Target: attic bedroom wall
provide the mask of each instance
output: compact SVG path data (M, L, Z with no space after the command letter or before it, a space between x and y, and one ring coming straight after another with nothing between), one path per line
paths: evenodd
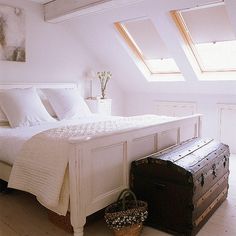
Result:
M203 123L203 135L217 138L219 129L218 125L219 119L217 105L219 103L236 103L236 81L199 81L184 53L184 46L183 41L175 25L169 15L169 11L175 9L181 9L212 2L212 0L168 0L146 0L130 6L115 8L111 10L79 17L64 23L74 29L74 35L83 40L89 49L98 60L111 68L114 78L125 92L125 115L133 115L156 112L155 103L156 100L168 101L197 102L197 112L204 114ZM115 29L114 22L137 18L144 16L150 17L157 29L160 35L168 47L177 63L186 81L178 82L148 82L136 65L132 59L130 51L120 36ZM224 2L230 2L234 5L234 1L228 0Z
M44 20L42 5L26 0L0 0L0 4L18 7L25 9L26 21L26 63L18 62L0 61L0 84L17 83L46 83L69 82L74 82L78 83L80 88L85 97L88 96L88 80L86 80L86 75L91 69L98 71L106 69L89 51L85 46L80 38L74 37L71 29L62 24L56 24L46 23ZM119 86L115 85L117 83L113 82L109 84L109 95L113 100L112 113L116 115L123 115L123 94ZM94 89L94 96L99 94L99 84L95 82Z

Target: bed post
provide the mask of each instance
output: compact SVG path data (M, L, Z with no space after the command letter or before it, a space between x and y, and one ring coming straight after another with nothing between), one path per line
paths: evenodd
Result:
M199 115L198 120L198 137L202 137L202 115Z
M86 204L85 191L85 184L86 182L83 177L83 173L82 160L81 156L82 152L78 150L78 149L77 145L71 145L71 150L69 158L69 176L70 198L70 205L71 223L73 227L74 232L74 236L83 236L83 229L86 222L86 209L85 202Z

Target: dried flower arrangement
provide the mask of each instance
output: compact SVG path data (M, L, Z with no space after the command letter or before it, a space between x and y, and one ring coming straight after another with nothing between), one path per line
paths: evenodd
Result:
M112 73L109 71L104 71L102 72L97 72L97 75L100 81L101 91L101 99L105 99L106 94L105 93L106 87L108 82L111 78L112 77Z

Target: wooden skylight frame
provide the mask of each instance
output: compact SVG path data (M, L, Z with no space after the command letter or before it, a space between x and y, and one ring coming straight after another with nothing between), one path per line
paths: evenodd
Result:
M189 11L193 10L197 8L208 8L221 5L225 5L225 3L223 2L217 2L219 3L214 3L199 7L188 9L179 10L175 10L170 12L171 16L183 38L186 44L186 45L190 52L192 57L194 58L195 64L196 65L197 65L201 72L202 73L211 73L215 72L216 73L221 72L219 73L232 72L236 72L236 67L234 68L226 69L222 68L216 69L206 69L203 62L200 57L197 49L194 43L190 32L187 26L181 13L183 11ZM189 60L192 61L194 60Z
M155 72L154 74L153 70L152 72L145 60L144 56L141 51L138 47L135 42L130 35L126 28L123 24L123 22L115 22L114 24L116 29L120 34L135 56L135 60L136 59L138 64L141 65L143 65L144 69L144 71L149 71L147 72L151 75L181 75L181 72L179 71L171 71L173 70L162 72ZM171 59L175 60L172 58L171 58ZM165 60L164 58L163 60Z

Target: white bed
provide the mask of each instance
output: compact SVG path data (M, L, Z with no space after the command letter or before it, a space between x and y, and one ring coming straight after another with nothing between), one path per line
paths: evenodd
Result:
M143 156L162 150L194 137L199 137L201 134L201 115L194 115L192 116L166 120L151 126L128 130L104 135L99 137L95 137L85 141L74 139L70 141L69 174L70 196L71 222L74 230L74 236L83 236L83 227L86 221L87 216L105 207L116 199L120 191L129 186L129 166L132 161ZM12 165L22 145L33 135L41 131L58 126L64 125L63 121L56 124L49 124L36 127L22 129L21 128L13 130L9 128L5 127L0 128L0 154L1 158L0 165L0 179L8 181ZM107 119L103 117L90 116L91 121L98 119ZM81 117L80 122L87 122L89 117L83 118ZM107 168L119 170L114 172L108 170ZM17 87L15 84L10 87ZM14 149L10 148L14 145ZM72 124L78 121L73 121Z

